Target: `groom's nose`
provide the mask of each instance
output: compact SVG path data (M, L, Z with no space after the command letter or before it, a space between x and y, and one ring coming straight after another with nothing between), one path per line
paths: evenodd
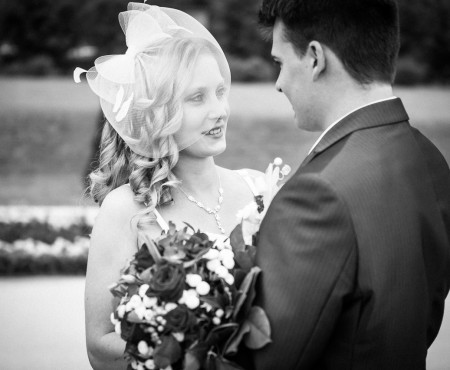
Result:
M278 92L283 92L281 87L278 81L278 79L275 84L275 87Z

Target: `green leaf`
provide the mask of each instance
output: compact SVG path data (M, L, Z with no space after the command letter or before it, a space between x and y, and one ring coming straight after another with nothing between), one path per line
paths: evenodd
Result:
M247 251L236 251L234 257L237 264L240 268L247 272L254 266L254 261Z
M188 351L187 351L184 358L184 370L199 370L201 367L201 363L199 360L192 352Z
M244 279L242 283L239 288L239 297L236 303L233 318L235 321L240 312L242 307L244 307L243 315L246 316L248 311L252 304L255 297L255 288L256 280L261 270L258 266L254 266L249 272Z
M243 368L232 362L222 357L218 356L215 360L215 366L216 370L244 370Z
M242 227L242 223L239 223L233 230L230 235L230 244L232 247L232 249L235 254L238 252L244 252L246 247L243 236Z
M205 342L206 342L208 346L216 346L220 347L224 343L237 331L239 327L237 323L228 323L226 324L220 325L211 330L207 337Z
M224 351L224 355L229 355L233 356L234 355L238 352L238 348L245 334L249 333L250 331L250 327L249 323L246 321L242 323L239 329L234 336L230 338L230 339L225 346Z
M156 347L153 355L155 364L159 368L165 368L172 364L180 359L182 355L182 351L180 346L177 340L171 335L166 335L161 337L162 343Z
M201 367L205 362L209 347L205 342L196 340L190 347L187 351L185 357L185 370L196 370L197 363Z
M267 316L265 312L261 307L257 306L253 306L250 311L250 315L247 319L250 329L249 333L245 337L245 343L248 348L253 349L258 349L263 347L272 341L270 337L271 333L270 324Z

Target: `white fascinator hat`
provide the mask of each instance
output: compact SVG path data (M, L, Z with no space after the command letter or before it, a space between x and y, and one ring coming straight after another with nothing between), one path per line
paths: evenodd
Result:
M112 126L133 152L146 157L157 158L159 153L154 150L153 140L159 128L155 127L151 115L145 114L154 101L154 96L143 96L141 92L147 90L141 85L146 83L142 77L141 71L150 71L158 62L157 58L151 52L152 48L159 48L164 47L164 39L199 39L206 43L210 52L214 54L223 78L225 86L229 87L231 80L229 65L221 48L215 39L207 29L193 17L176 9L153 6L143 3L128 3L128 10L119 14L119 22L125 35L127 48L125 54L103 56L96 59L93 66L88 71L77 67L74 72L74 80L79 84L81 74L86 72L86 77L92 91L99 97L102 110L106 118ZM187 139L183 142L177 142L178 150L185 149L204 135L199 133Z

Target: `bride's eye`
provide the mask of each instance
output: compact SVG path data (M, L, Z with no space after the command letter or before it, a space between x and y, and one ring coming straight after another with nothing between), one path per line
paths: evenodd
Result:
M189 100L195 102L202 102L204 97L203 94L199 94L201 93L197 94L196 94L190 97Z
M217 90L216 95L218 98L222 98L226 93L226 89L225 87L221 87Z

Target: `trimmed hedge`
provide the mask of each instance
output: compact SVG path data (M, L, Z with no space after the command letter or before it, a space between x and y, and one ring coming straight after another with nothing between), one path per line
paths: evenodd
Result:
M91 231L93 219L92 214L97 210L75 207L0 207L0 276L23 275L42 275L65 274L74 275L85 274L86 270L89 245L89 235Z

